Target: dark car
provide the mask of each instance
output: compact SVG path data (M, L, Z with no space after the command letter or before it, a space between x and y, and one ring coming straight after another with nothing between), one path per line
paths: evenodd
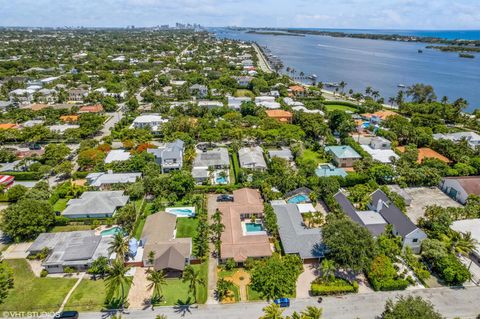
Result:
M78 319L79 317L79 313L76 311L62 311L64 312L57 313L54 317L54 319Z
M217 202L232 202L234 201L234 197L230 195L225 195L225 194L223 195L219 195L217 198Z
M278 298L280 299L275 299L274 302L276 304L283 308L285 307L289 307L290 306L290 302L289 298Z

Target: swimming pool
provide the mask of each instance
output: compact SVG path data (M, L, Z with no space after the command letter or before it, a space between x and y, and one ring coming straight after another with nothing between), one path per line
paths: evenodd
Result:
M369 128L370 124L370 122L366 121L368 122L363 122L362 124L362 128L365 129Z
M305 202L309 202L309 197L305 194L298 194L288 199L287 202L292 204L296 204Z
M225 177L217 177L216 179L216 183L219 184L227 184L228 182L227 178Z
M165 210L167 213L171 213L177 215L177 217L194 217L195 215L195 207L170 207Z
M117 226L101 231L100 234L100 235L105 237L108 236L114 236L118 233L124 234L125 236L125 233L121 227Z
M264 228L262 224L258 223L245 223L245 226L246 232L259 232L264 231Z

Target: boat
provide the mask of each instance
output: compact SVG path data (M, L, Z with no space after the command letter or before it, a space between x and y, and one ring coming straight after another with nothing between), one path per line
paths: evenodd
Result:
M312 80L314 80L318 77L317 76L316 74L313 74L308 77L308 78Z
M405 88L407 86L403 84L398 84L397 87L401 88Z
M419 49L418 52L419 53L423 53L423 50Z
M339 87L339 84L338 83L334 83L329 82L325 83L325 86L330 87Z

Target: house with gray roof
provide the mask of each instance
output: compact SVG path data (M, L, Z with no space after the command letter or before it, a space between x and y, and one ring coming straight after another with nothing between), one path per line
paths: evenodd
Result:
M86 176L86 179L89 185L93 187L97 187L103 190L110 188L110 186L117 184L124 184L133 183L137 181L141 177L141 173L113 173L110 171L106 173L105 172L91 173Z
M126 205L129 200L129 196L124 195L124 191L86 191L78 198L72 199L68 201L66 209L62 213L63 216L70 218L105 218L112 217L118 209Z
M153 154L157 163L161 166L162 173L166 173L172 171L181 169L183 165L183 159L185 146L182 140L177 139L174 142L168 143L163 146L156 149L148 149L147 152Z
M197 148L196 151L196 155L195 159L193 163L192 175L199 184L209 179L210 175L210 171L224 170L228 172L230 165L229 155L227 149L223 147L219 147L217 148L201 150Z
M306 226L303 220L302 214L297 204L289 204L282 200L275 201L270 201L277 219L278 229L283 248L286 254L298 254L303 261L317 260L325 255L325 246L322 241L322 232L320 228L310 228Z
M97 235L93 231L79 231L51 233L44 233L40 234L27 251L31 255L35 255L41 252L45 249L49 249L49 253L46 259L42 261L42 266L46 269L48 273L61 273L65 272L65 268L72 268L78 271L86 271L91 266L92 262L100 257L110 258L110 253L109 249L110 245L113 240L112 236L105 236Z
M271 158L276 157L281 158L285 160L290 163L293 162L294 158L294 157L291 151L288 147L283 147L279 149L272 149L268 150L269 157Z
M167 276L171 277L181 275L186 265L189 265L192 253L192 238L176 238L176 225L177 215L164 212L158 212L147 217L142 233L140 243L143 248L143 267L152 267L156 270L162 270L166 272ZM151 251L154 254L153 263L150 257Z
M392 225L393 229L393 234L402 238L403 248L409 246L414 253L419 253L421 249L421 242L428 236L410 220L388 197L382 190L377 190L371 194L372 200L368 206L369 210L365 211L357 211L342 191L334 195L334 198L344 213L350 217L353 221L365 227L371 232L374 237L378 236L385 231L386 225Z
M204 85L199 84L195 84L191 86L190 85L189 90L190 94L201 98L205 98L208 94L208 87Z
M253 147L244 147L239 149L238 153L239 157L240 167L245 169L260 170L267 170L267 165L265 161L263 153L263 149L259 146L255 146Z

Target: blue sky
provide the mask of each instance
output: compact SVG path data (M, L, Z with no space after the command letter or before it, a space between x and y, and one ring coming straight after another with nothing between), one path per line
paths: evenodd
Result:
M101 27L134 25L139 26L149 26L179 22L199 23L206 26L228 26L232 25L245 26L342 28L430 29L480 29L480 0L241 0L61 0L0 0L0 25L7 26L97 26Z

